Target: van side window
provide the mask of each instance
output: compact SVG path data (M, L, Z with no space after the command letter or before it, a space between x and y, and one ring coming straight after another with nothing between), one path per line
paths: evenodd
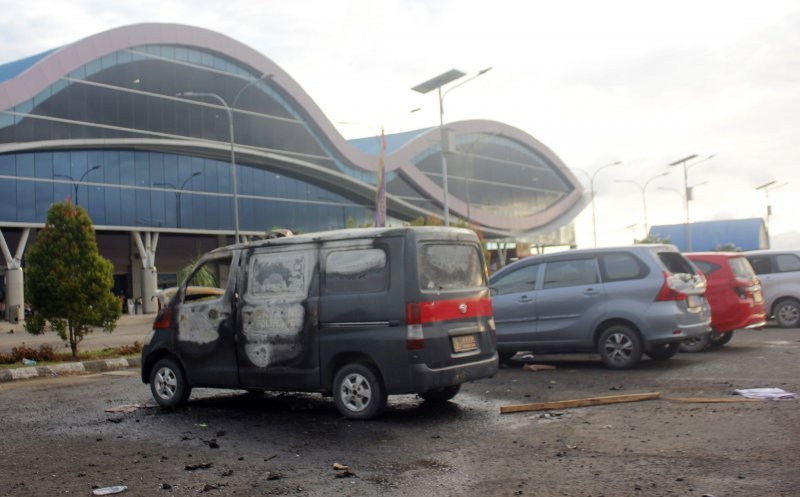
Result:
M302 253L266 253L264 254L257 254L250 258L248 293L254 297L273 297L277 295L296 296L306 295L307 291L306 282L306 255Z
M325 263L325 290L330 293L363 293L384 291L388 285L388 273L386 252L381 249L354 249L330 252L327 256Z
M631 254L622 252L616 253L605 254L600 257L603 273L603 280L607 282L630 280L643 278L648 272L647 267L636 257Z
M681 254L677 252L659 252L658 255L659 258L666 268L671 274L685 274L694 275L696 272L690 262Z
M231 263L231 256L206 261L206 262L192 270L187 286L184 292L184 302L217 299L223 295L227 286Z
M783 272L800 271L800 259L794 255L788 254L780 254L775 256L775 260L778 272Z
M491 284L492 295L502 295L530 291L535 290L537 276L539 268L539 264L531 264L503 276Z
M597 265L595 258L581 259L562 261L548 262L545 268L544 282L543 287L545 289L593 284L598 282Z
M756 274L769 274L773 272L772 268L771 259L769 256L764 256L761 255L757 256L749 256L748 258Z

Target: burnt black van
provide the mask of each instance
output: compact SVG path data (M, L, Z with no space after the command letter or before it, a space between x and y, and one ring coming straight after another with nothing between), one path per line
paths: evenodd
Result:
M264 240L220 248L205 255L157 316L152 333L142 353L141 376L160 405L174 407L186 402L194 386L258 391L275 390L318 392L332 396L339 411L350 419L369 419L379 414L386 405L387 395L417 393L426 401L448 401L458 393L461 383L494 375L498 367L493 316L481 246L473 231L451 228L413 227L340 230Z

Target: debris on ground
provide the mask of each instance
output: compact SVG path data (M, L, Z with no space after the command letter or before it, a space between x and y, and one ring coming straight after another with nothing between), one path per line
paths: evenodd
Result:
M31 359L23 358L22 361L23 365L28 366L33 366L37 364L37 361Z
M200 463L196 464L189 464L185 465L185 470L190 471L194 471L200 469L208 469L212 467L212 463Z
M551 365L537 364L524 364L522 368L525 371L535 372L542 371L551 370L555 370L556 366Z
M110 413L130 413L147 406L144 404L124 404L126 405L121 405L113 407L107 408L103 412Z
M335 478L339 478L358 477L354 472L352 472L350 467L346 465L339 463L334 463L332 467L336 471Z
M266 478L267 480L271 481L280 480L283 476L281 473L277 472L268 472Z
M740 397L667 397L663 399L671 402L694 403L731 403L754 402L758 402L762 399L756 399Z
M660 398L660 393L657 392L653 393L648 393L621 395L598 397L561 401L535 403L516 405L501 406L501 414L530 411L547 410L610 404L650 400L654 400Z
M128 490L128 487L123 485L118 485L114 486L107 487L94 489L92 492L93 495L97 496L117 494Z
M752 388L750 389L736 389L735 393L746 398L770 400L789 400L796 399L797 395L794 393L787 392L779 388Z

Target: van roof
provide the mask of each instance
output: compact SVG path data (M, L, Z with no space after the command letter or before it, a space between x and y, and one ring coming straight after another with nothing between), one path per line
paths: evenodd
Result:
M453 237L457 235L475 237L475 233L471 230L462 228L431 226L416 226L410 227L362 228L354 228L307 233L282 237L270 238L220 247L211 251L213 253L237 249L279 245L288 245L300 243L354 239L399 236L412 232L417 233L425 238L448 234Z

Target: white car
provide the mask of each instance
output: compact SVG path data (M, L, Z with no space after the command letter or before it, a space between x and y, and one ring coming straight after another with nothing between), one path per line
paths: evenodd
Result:
M800 250L760 250L756 251L749 251L744 254L753 267L761 285L768 315L773 317L777 325L784 328L793 328L800 327Z

